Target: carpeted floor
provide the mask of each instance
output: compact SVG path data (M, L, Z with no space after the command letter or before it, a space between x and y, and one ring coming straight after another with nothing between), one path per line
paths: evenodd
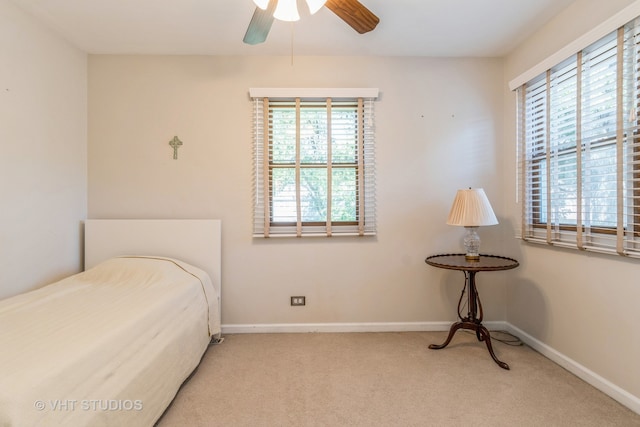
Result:
M493 341L496 355L511 366L509 371L499 368L492 360L484 344L477 341L474 335L459 331L449 346L442 350L429 350L427 345L444 341L446 332L404 332L400 333L363 333L251 334L227 335L223 343L209 348L195 374L183 387L159 422L158 427L189 426L594 426L640 426L640 415L636 414L526 346L512 346Z

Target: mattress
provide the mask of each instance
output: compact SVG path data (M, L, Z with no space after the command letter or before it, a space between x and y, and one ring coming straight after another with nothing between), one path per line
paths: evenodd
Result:
M184 381L197 366L213 335L220 332L218 295L208 275L196 267L174 259L151 257L118 257L106 261L93 268L37 290L0 301L0 426L105 426L109 425L150 426L160 417Z

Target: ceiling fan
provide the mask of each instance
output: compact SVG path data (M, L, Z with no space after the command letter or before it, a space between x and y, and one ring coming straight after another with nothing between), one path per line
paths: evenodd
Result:
M296 5L296 0L254 0L256 7L243 40L247 44L255 45L265 41L275 18L286 21L297 21L299 17ZM357 0L322 0L305 0L312 15L324 5L360 34L372 31L377 25L380 19Z

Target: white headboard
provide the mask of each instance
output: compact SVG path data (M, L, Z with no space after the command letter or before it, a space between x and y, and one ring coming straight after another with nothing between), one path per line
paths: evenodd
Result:
M221 220L163 220L91 219L85 221L85 270L90 268L105 260L116 256L127 255L142 255L170 257L181 260L201 269L208 273L217 291L221 293Z

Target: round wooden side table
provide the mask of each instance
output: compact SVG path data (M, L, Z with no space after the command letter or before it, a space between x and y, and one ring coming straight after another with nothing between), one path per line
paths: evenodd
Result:
M490 334L487 328L482 325L483 313L482 306L475 282L476 273L482 271L498 271L516 268L520 264L515 259L499 256L481 254L479 260L467 261L464 254L441 254L427 257L425 261L428 265L440 268L463 271L465 278L465 283L458 304L458 321L451 326L448 336L444 343L439 345L431 344L429 349L441 349L446 347L450 342L458 329L467 329L475 331L478 341L484 341L493 360L503 369L509 369L508 364L499 360L493 351ZM465 317L461 311L464 306L463 300L466 291L467 295L467 312Z

